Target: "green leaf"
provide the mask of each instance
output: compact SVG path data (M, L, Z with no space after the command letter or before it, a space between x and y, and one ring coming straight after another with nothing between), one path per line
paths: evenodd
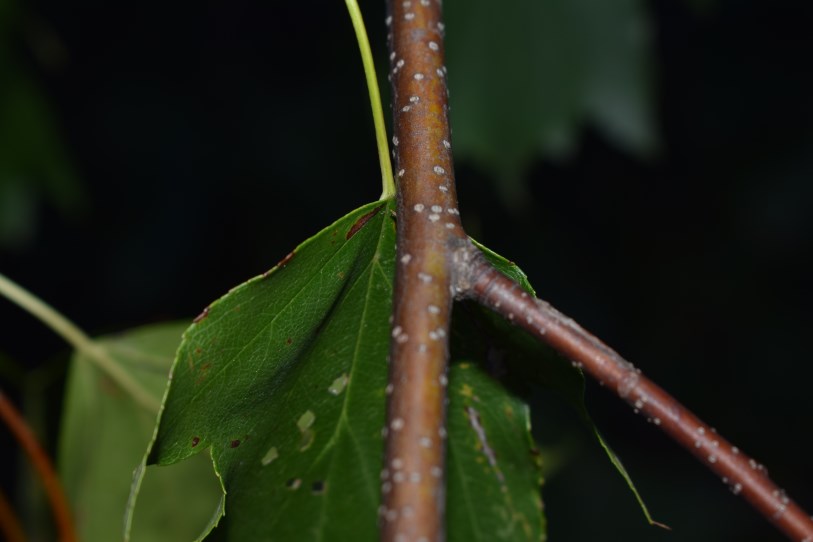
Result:
M598 430L585 405L583 373L550 347L536 340L523 330L510 324L489 310L470 302L456 308L452 349L460 355L473 359L485 360L492 374L497 375L520 395L530 393L536 387L546 388L558 394L575 409L594 436L632 492L648 522L653 525L660 525L651 515L646 505L621 461ZM518 283L530 294L536 295L525 274L519 267L474 240L476 245L495 268Z
M156 437L147 461L167 465L209 449L225 490L225 516L214 529L212 537L227 540L377 540L378 516L386 385L392 289L395 261L395 223L391 214L393 201L374 203L355 210L298 247L273 270L238 287L208 307L186 333L178 354ZM453 401L451 408L459 415L461 405L474 408L499 464L500 474L478 462L489 459L478 452L471 421L450 423L449 439L460 443L449 469L457 474L447 496L450 517L456 518L448 529L470 540L472 512L483 526L499 526L506 540L525 540L542 532L543 520L539 512L539 468L533 457L525 407L497 384L475 371L453 370L452 390L475 390L477 403ZM500 501L472 503L468 488L478 487L501 496ZM481 541L492 539L485 530L476 533Z
M88 541L120 539L125 511L134 470L142 459L143 450L153 434L155 415L136 403L81 354L75 354L72 361L65 399L59 450L59 468L69 500L73 506L79 538ZM134 541L173 542L194 537L204 528L219 499L219 486L206 459L201 457L177 469L155 469L142 489L143 495L134 532ZM158 400L166 386L168 372L185 324L172 323L145 327L99 339L99 343L140 384Z
M449 392L450 396L447 425L450 436L448 443L448 538L451 542L504 540L519 541L544 540L545 524L540 494L541 478L541 460L537 449L530 435L530 415L527 405L482 371L479 365L470 363L455 363L451 368Z
M0 0L0 120L0 225L0 248L20 248L35 236L41 202L45 201L65 215L75 214L84 203L84 193L58 128L58 122L42 89L23 67L25 63L18 58L23 34L31 34L30 14L25 12L31 7L16 1ZM35 40L27 39L27 48L37 49Z
M0 180L0 246L20 246L32 238L36 228L39 200L46 200L66 216L80 209L84 199L83 190L57 129L53 114L45 97L37 86L23 71L0 60L0 120Z
M584 124L593 123L621 147L637 153L646 153L652 150L655 140L652 81L650 75L650 49L645 4L639 0L539 0L494 2L486 0L450 0L444 4L448 32L446 46L450 88L454 103L453 120L455 156L479 165L503 181L515 181L532 160L540 155L552 157L563 156L571 151Z

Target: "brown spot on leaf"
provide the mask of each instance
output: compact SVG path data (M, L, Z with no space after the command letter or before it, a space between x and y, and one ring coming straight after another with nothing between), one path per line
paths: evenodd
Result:
M385 206L381 205L376 208L368 213L360 217L353 225L348 231L346 235L346 239L348 240L354 235L371 219L380 212L380 210Z
M192 442L192 447L196 447L199 443L200 442L200 438L196 436L197 437L193 437Z
M237 439L230 441L230 446L231 448L235 448L239 446L241 443L242 442L238 439Z
M121 387L107 377L102 376L99 381L100 388L105 394L113 396L119 396L123 393Z
M206 378L208 370L211 368L211 362L206 362L198 367L198 375L195 381L195 385L199 384Z
M209 307L207 307L203 309L203 310L198 316L193 319L193 323L198 323L204 319L209 315L209 311L210 311Z
M292 344L292 337L291 339L290 337L286 339L286 344L288 345Z

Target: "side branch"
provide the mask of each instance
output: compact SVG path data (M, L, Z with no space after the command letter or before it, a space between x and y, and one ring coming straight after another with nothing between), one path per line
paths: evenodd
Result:
M813 519L798 506L769 478L765 467L733 446L661 388L644 376L640 371L610 348L546 302L532 297L514 282L497 271L478 253L469 253L459 287L462 296L473 298L550 345L603 385L610 389L696 457L723 480L735 495L741 495L757 510L793 541L813 542Z

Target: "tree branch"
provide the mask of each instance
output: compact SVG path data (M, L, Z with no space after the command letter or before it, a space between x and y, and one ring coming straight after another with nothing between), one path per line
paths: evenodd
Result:
M764 466L740 451L661 388L644 376L640 371L610 348L546 302L529 296L520 286L494 269L478 252L466 259L466 278L461 284L462 295L472 298L525 329L535 337L549 344L600 383L610 389L675 441L689 451L724 481L735 495L741 495L761 514L794 541L813 542L813 519L798 506L770 479Z
M452 302L452 247L468 242L460 225L452 166L443 47L443 27L439 2L435 0L415 0L411 2L389 1L387 22L390 27L391 73L393 92L394 138L398 202L397 211L398 260L395 281L387 427L386 464L382 472L383 516L382 540L389 542L407 540L443 540L444 488L445 393L448 352L448 333Z
M77 540L69 507L62 488L51 462L22 416L0 390L0 416L17 440L40 476L49 499L61 542L73 542Z

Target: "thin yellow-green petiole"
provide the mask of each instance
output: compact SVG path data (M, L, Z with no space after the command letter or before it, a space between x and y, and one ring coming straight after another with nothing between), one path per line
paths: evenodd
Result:
M389 153L389 149L379 89L370 46L360 9L356 0L345 0L360 48L374 121L382 180L382 192L381 199L387 199L395 196L395 187Z
M105 373L134 399L139 404L151 412L158 412L160 405L158 401L151 395L108 354L105 349L95 342L71 321L40 299L0 273L0 295L4 296L37 318L53 331L59 335L75 349L96 365L99 369Z

